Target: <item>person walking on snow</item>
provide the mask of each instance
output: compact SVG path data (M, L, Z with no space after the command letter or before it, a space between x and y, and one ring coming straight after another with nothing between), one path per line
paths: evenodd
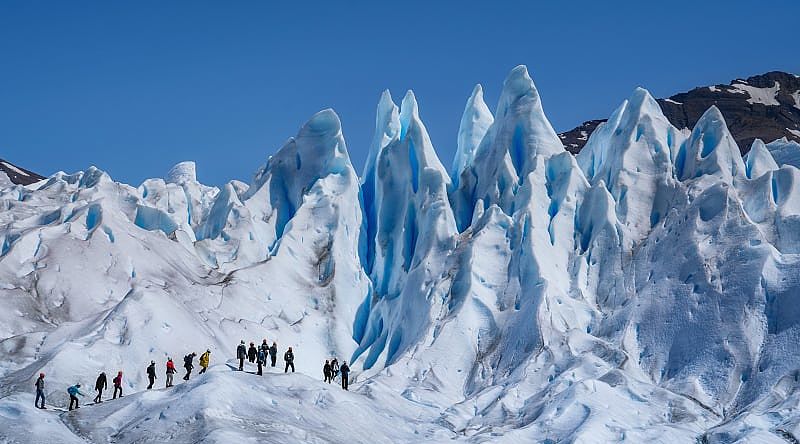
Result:
M45 380L44 382L45 375L44 373L40 373L38 378L35 383L36 393L35 402L35 406L40 409L45 409ZM41 405L39 404L39 400L41 400Z
M239 371L243 371L244 361L247 357L247 351L244 340L242 340L240 344L237 348L237 359L239 359Z
M207 349L200 357L199 361L201 368L201 372L200 370L199 374L202 374L206 372L208 368L210 360L210 353L211 355L210 349Z
M338 375L339 371L339 366L338 361L336 357L333 357L332 361L331 362L332 379L336 377Z
M122 391L122 382L123 372L119 371L117 376L113 379L114 388L114 392L113 399L117 399L117 393L119 393L119 397L121 398L123 396Z
M273 342L272 346L269 349L269 353L271 361L271 367L275 367L276 366L276 362L278 350L276 342Z
M262 374L263 376L263 367L266 363L267 356L267 352L263 348L258 351L257 360L258 369L257 374L261 376Z
M266 356L270 355L269 354L269 346L266 339L263 339L262 343L259 347L259 351L263 350ZM266 359L264 362L265 366L266 364Z
M258 352L253 342L250 342L250 345L248 349L248 360L251 364L255 363L257 356L257 352Z
M341 381L342 387L344 390L348 390L349 384L349 375L350 369L346 361L343 361L341 368L340 366L341 376L342 374Z
M183 379L186 381L188 381L190 377L191 372L193 368L193 360L196 355L196 353L192 352L184 357L184 367L186 370L186 374Z
M166 387L168 388L173 386L173 376L176 372L176 369L173 361L170 356L166 364Z
M292 372L295 372L295 367L293 362L294 360L294 355L292 349L292 347L289 347L287 351L286 351L284 355L285 367L285 373L287 373L290 366L291 366L292 370Z
M79 409L79 401L77 397L78 395L82 396L86 396L79 390L81 386L78 382L76 385L69 387L67 391L70 397L70 401L69 410L72 411L74 405L74 408Z
M324 382L330 383L332 379L332 372L330 362L326 359L323 369L324 378Z
M95 387L96 392L97 390L97 395L94 399L94 403L102 403L102 394L103 390L107 389L107 378L105 373L102 371L96 380Z
M157 377L156 378L156 373L155 362L151 360L150 364L147 368L147 375L149 380L149 384L147 388L149 390L153 388L154 382Z

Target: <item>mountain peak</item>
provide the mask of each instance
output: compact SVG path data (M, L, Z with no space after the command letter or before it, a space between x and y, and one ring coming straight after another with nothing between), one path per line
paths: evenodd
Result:
M800 77L794 74L778 71L773 71L733 81L726 85L713 85L694 88L690 91L673 95L657 101L663 113L677 129L692 129L710 106L716 106L721 114L727 119L728 127L742 154L747 153L756 137L769 142L785 137L789 140L800 142ZM590 120L573 129L559 134L561 140L570 152L578 153L586 143L589 135L605 120Z

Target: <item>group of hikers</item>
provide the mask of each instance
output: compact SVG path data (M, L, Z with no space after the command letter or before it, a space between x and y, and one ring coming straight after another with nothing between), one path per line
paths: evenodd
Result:
M251 341L249 348L245 346L245 340L241 341L237 348L238 370L243 372L245 360L257 364L257 375L263 375L263 367L267 365L268 357L271 367L275 367L276 363L278 350L276 341L269 346L265 338L259 348ZM323 369L324 381L330 383L337 375L341 374L341 385L344 390L348 390L350 369L345 360L340 367L335 357L331 360L326 360ZM45 409L45 373L40 373L35 385L36 391L35 406L40 409ZM80 408L78 396L85 396L80 390L82 385L78 383L66 389L70 399L69 411ZM95 388L97 395L94 399L94 403L103 403L102 394L108 387L106 373L102 371L95 381ZM165 388L173 387L173 376L177 371L172 358L168 357L166 364L166 377ZM191 352L183 358L186 373L182 380L188 381L194 367L195 352ZM119 371L112 381L114 388L113 399L123 396L122 391L123 372ZM289 367L295 373L294 358L294 353L291 346L283 355L285 366L284 373L288 373ZM148 390L152 389L157 378L155 361L151 360L146 372L149 381ZM199 357L200 370L199 374L205 373L210 363L211 352L209 348Z

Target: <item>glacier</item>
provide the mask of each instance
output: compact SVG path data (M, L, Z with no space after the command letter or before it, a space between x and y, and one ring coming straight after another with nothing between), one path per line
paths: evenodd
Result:
M673 128L648 90L637 88L592 135L577 157L566 151L545 114L540 95L524 65L510 71L493 112L484 101L482 85L477 85L467 100L456 141L457 154L448 168L438 156L413 91L397 103L385 90L376 108L375 131L361 176L350 161L340 120L332 109L318 112L256 171L250 184L234 180L215 188L198 182L194 162L180 162L162 178L148 179L137 187L116 182L98 167L71 174L60 172L32 185L14 185L0 172L0 441L7 442L451 442L619 442L786 443L800 439L800 304L800 145L784 140L756 141L743 159L718 108L709 108L691 131ZM268 368L265 377L232 370L237 343L264 339L295 350L298 374ZM151 359L159 364L207 348L212 351L210 372L170 389L146 390L145 368ZM64 413L67 386L80 382L90 388L97 373L125 370L125 398ZM333 355L352 364L354 380L348 393L321 381L321 364ZM46 372L49 411L33 409L33 385L37 373Z

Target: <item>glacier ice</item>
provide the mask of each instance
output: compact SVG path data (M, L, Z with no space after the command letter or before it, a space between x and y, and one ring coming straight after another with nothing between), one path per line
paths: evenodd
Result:
M593 133L579 156L567 153L545 115L539 94L525 66L510 71L493 114L477 85L466 103L456 141L457 153L449 171L438 157L412 91L397 106L387 90L379 97L372 143L360 178L350 162L339 117L331 109L318 112L257 171L249 184L233 181L214 188L198 182L194 162L180 162L162 178L149 179L135 187L115 182L98 167L72 174L60 173L25 187L0 179L0 374L0 438L6 441L106 442L155 442L306 441L443 442L785 442L799 439L800 311L796 300L800 286L800 145L784 140L755 143L743 159L718 109L710 107L689 134L672 127L649 92L639 87ZM64 405L64 388L77 380L89 385L97 371L126 369L126 399L66 414L33 410L30 387L37 372L47 372L49 404ZM264 339L295 348L300 375L255 375L231 373L227 365L238 341ZM211 372L171 390L144 391L146 362L211 348ZM352 362L356 382L347 393L318 382L321 362L332 356Z

